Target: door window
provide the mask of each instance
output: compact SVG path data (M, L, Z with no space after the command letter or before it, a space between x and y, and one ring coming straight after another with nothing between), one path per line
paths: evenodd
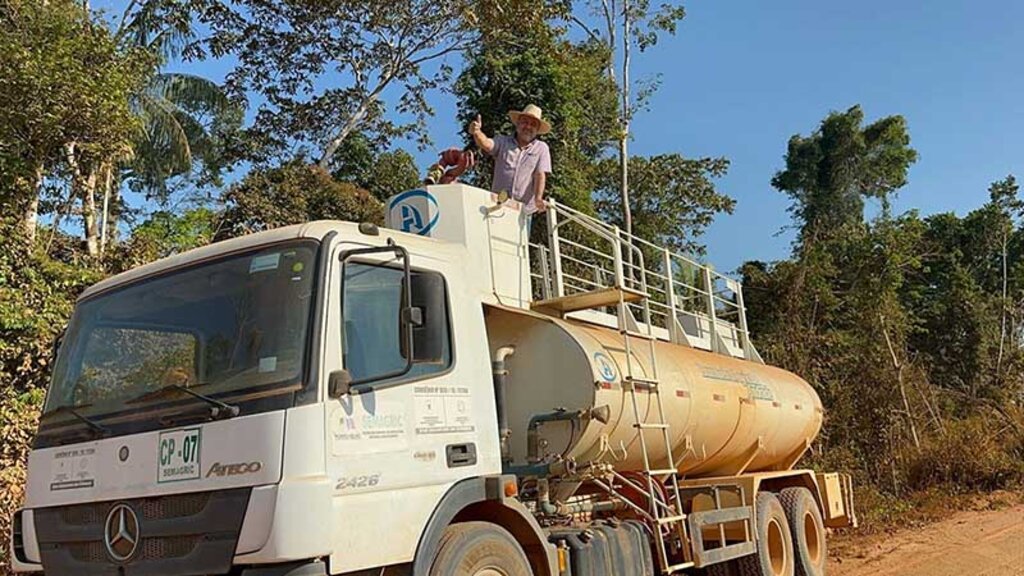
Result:
M391 267L350 261L343 266L343 295L342 306L343 328L343 364L354 381L366 381L401 370L407 362L400 312L403 300L403 270ZM444 371L451 365L450 334L447 301L446 297L443 318L424 318L424 322L441 322L442 354L437 362L415 362L410 371L399 377L381 382L405 381ZM438 273L413 271L412 276L429 275L440 277Z

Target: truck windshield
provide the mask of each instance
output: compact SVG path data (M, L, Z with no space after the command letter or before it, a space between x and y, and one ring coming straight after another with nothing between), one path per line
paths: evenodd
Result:
M156 428L176 414L196 412L201 417L206 402L180 388L190 388L206 396L240 405L242 413L260 411L270 396L291 396L302 387L312 302L317 244L310 241L275 245L174 271L87 299L78 304L60 353L44 409L39 435L61 435L65 428L85 428L81 419L68 415L72 409L117 434Z

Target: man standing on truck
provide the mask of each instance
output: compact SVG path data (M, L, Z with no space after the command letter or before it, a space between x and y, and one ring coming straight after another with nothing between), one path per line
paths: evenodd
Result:
M479 114L470 124L469 131L478 147L494 159L494 167L491 190L495 192L507 191L512 198L523 203L528 216L545 210L543 198L546 185L546 177L551 171L550 151L548 145L536 137L550 131L551 125L542 119L542 111L538 106L531 104L521 111L511 110L508 114L517 131L514 136L498 135L492 140L482 130L482 121Z

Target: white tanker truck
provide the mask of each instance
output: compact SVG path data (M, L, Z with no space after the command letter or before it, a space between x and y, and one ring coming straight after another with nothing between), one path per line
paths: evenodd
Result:
M62 342L29 463L26 499L13 521L11 556L15 571L114 576L230 574L252 576L392 575L439 576L648 576L705 570L712 574L792 576L824 574L827 528L856 525L849 476L794 468L822 426L822 405L812 388L796 375L764 365L748 337L741 287L706 267L553 202L544 215L545 241L531 245L520 204L462 184L399 193L388 204L387 226L320 221L264 232L196 249L107 279L83 293Z

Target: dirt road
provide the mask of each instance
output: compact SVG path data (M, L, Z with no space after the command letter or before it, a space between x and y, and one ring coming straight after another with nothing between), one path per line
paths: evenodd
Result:
M834 549L838 557L829 558L828 576L1018 576L1024 576L1024 505L1018 505L1000 510L962 513L940 522L917 529L910 529L891 534L841 538L837 539Z

